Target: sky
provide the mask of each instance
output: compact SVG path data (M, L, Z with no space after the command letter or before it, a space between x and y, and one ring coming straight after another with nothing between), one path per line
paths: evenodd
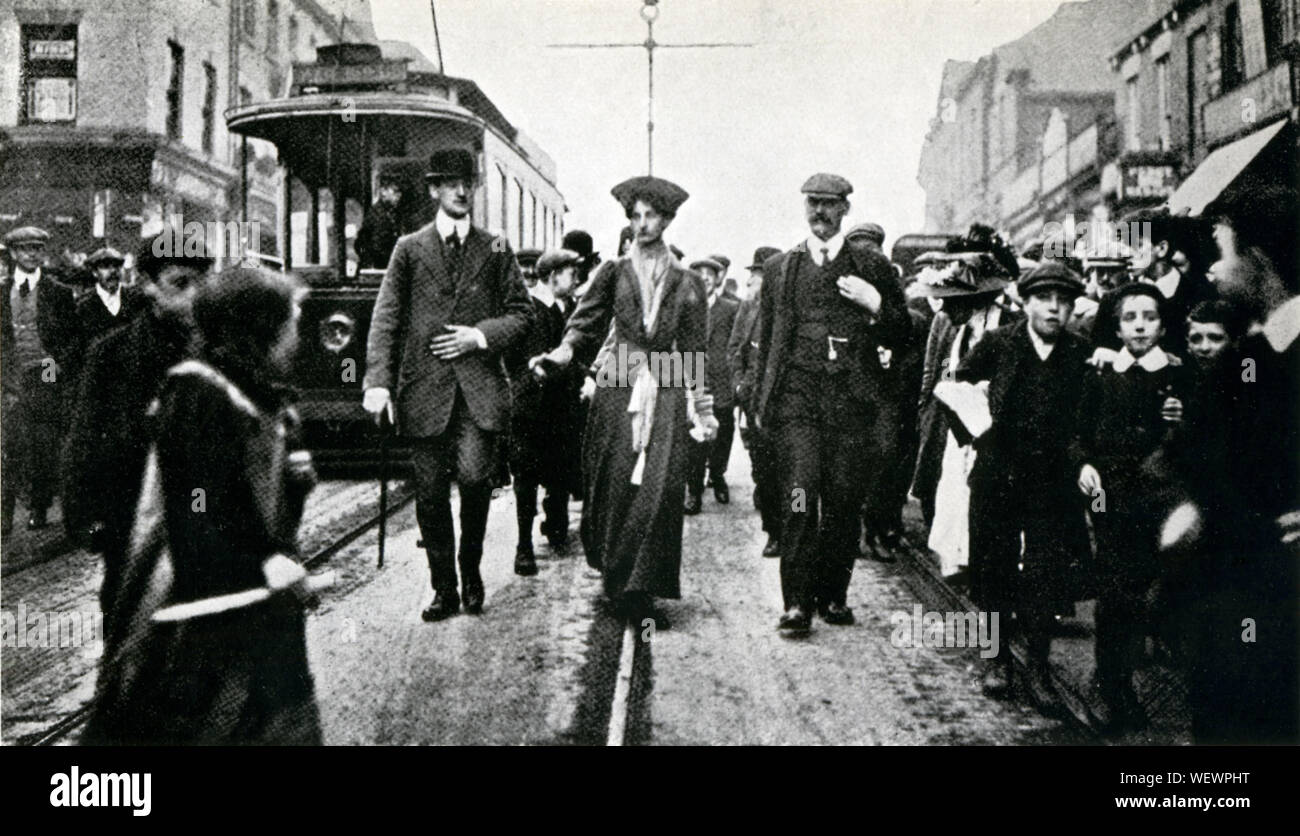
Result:
M808 235L800 186L809 175L822 170L846 176L854 186L847 224L871 220L885 227L887 249L898 236L923 229L924 195L916 180L920 150L936 105L943 64L946 59L973 60L1045 21L1061 3L1047 0L660 0L654 36L658 42L753 42L752 48L655 50L655 174L676 182L691 194L664 237L692 258L716 252L730 256L736 276L761 244L786 249ZM552 43L643 42L646 34L639 0L436 0L445 73L473 79L514 125L534 139L557 162L558 184L569 207L565 229L586 229L604 256L613 257L624 218L609 189L619 181L646 172L646 51L642 49L554 49ZM431 56L435 52L430 6L426 0L370 0L376 35L409 41Z

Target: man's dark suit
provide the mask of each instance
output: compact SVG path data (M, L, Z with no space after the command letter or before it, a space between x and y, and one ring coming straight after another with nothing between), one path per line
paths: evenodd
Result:
M753 392L758 341L760 302L760 295L752 295L741 302L728 344L727 351L732 373L732 388L735 393L737 404L747 417L748 427L741 431L741 437L747 448L751 461L751 472L755 487L756 502L762 521L763 530L779 540L780 532L781 508L779 493L779 479L775 465L775 455L766 436L753 425L755 408Z
M877 346L900 352L911 341L911 323L903 295L889 261L875 252L858 252L845 244L828 266L816 266L804 241L788 252L772 257L764 265L761 293L756 408L760 430L770 435L777 450L783 508L781 575L786 609L798 606L809 612L815 605L844 604L857 551L859 515L869 480L886 478L877 423L886 388ZM835 279L851 273L868 281L882 297L877 317L837 293ZM825 334L819 342L807 340L817 325ZM832 358L827 340L832 335L840 342ZM820 298L815 315L825 319L814 322L812 299Z
M52 502L57 488L58 454L62 429L65 420L63 399L74 355L75 333L75 306L72 290L60 282L55 271L43 268L36 289L36 313L37 331L42 349L55 365L36 364L21 368L15 355L16 341L10 298L15 280L7 277L0 285L0 378L3 382L4 408L1 473L3 480L5 524L11 517L18 492L26 490L29 509L36 514L43 513Z
M417 486L417 517L426 546L433 588L453 599L456 591L455 539L450 506L450 481L455 478L459 485L461 528L460 568L464 587L481 589L479 566L495 467L497 436L508 428L511 399L501 355L524 337L533 319L533 306L508 243L472 226L458 254L439 236L436 222L398 240L377 296L368 340L365 388L388 388L395 404L398 432L414 440L412 456ZM438 358L428 349L432 338L446 334L445 325L476 326L486 339L487 350L475 350L449 362Z
M741 302L736 296L725 292L718 295L708 312L708 328L706 370L707 385L713 397L714 414L719 426L715 439L709 442L692 442L690 479L687 487L696 496L701 494L704 488L706 464L710 483L722 482L731 450L735 429L735 395L733 389L728 344Z

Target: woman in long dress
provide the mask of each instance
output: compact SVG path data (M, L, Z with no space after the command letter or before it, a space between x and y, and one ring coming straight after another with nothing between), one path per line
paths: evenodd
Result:
M305 644L306 572L295 559L297 526L314 478L306 450L295 450L297 422L285 390L276 383L297 340L298 288L291 278L257 268L228 270L198 292L193 311L204 345L201 356L170 369L156 404L155 442L147 470L124 581L117 602L129 625L101 669L95 713L82 742L107 743L233 743L320 744L319 722ZM263 602L172 623L155 623L151 618L160 607L262 588L273 593Z
M620 184L611 191L624 207L635 236L627 255L601 266L572 316L560 347L532 361L538 371L592 360L613 328L613 340L597 375L597 388L590 408L583 449L584 497L581 537L589 565L602 571L605 595L629 617L656 616L652 598L679 599L683 512L690 437L710 438L717 428L704 382L708 298L700 277L681 266L661 237L688 193L660 178L637 177Z

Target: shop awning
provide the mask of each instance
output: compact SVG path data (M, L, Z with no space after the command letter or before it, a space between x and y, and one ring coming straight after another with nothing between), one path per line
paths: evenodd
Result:
M1212 152L1175 191L1168 200L1169 211L1174 215L1183 214L1200 215L1206 206L1231 185L1287 124L1287 120L1281 120L1269 126L1218 149Z

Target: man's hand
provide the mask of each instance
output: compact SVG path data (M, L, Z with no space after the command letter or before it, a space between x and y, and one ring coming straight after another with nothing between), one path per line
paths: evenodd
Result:
M846 275L837 279L837 285L841 295L865 309L873 315L877 315L881 309L882 298L878 290L864 279L854 275Z
M595 379L589 376L584 378L579 398L583 401L590 401L594 396L597 386Z
M484 347L481 341L482 333L476 328L468 326L448 325L444 326L448 333L434 338L429 342L429 349L434 356L445 361L455 360L474 351Z
M1091 464L1085 464L1081 469L1077 483L1082 493L1089 496L1095 496L1101 489L1101 479L1097 470Z
M274 554L261 565L267 585L273 591L291 591L302 601L308 600L312 594L307 585L308 573L301 564L282 554Z
M363 409L374 417L378 424L381 419L381 415L386 413L391 424L393 420L393 411L391 397L388 389L379 387L366 389L363 396Z

